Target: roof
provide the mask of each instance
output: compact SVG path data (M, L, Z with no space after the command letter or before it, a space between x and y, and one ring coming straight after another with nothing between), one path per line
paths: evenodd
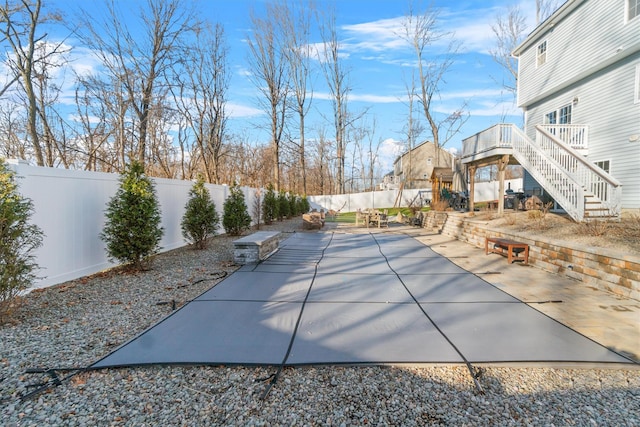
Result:
M435 167L431 175L431 179L433 180L436 178L440 179L442 181L449 182L453 182L453 172L451 168L449 167Z

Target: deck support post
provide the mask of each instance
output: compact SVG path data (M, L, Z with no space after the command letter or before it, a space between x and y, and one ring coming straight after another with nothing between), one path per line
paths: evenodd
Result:
M498 173L499 183L498 206L498 215L502 215L504 212L504 198L505 190L504 186L505 174L506 168L509 163L509 155L503 155L498 161Z

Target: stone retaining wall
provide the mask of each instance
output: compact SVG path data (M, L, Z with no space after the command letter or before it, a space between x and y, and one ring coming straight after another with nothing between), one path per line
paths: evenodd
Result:
M529 264L538 268L558 274L562 274L599 289L605 290L624 297L640 300L640 257L597 247L587 247L571 242L553 240L547 237L533 237L489 227L486 222L469 217L467 213L451 212L429 212L423 226L484 249L485 236L508 238L526 243L530 245Z

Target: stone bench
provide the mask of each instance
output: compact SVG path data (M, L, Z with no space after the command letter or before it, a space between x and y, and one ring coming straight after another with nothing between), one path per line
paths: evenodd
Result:
M256 263L267 258L272 253L277 250L279 241L278 237L280 233L268 231L258 231L234 241L234 262L239 265L252 263Z

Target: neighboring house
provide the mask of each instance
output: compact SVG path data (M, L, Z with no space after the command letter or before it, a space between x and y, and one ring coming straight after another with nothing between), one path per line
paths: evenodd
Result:
M405 188L410 189L427 188L431 188L431 176L435 167L443 167L451 170L455 157L449 152L440 147L436 156L436 148L434 142L426 141L404 153L397 158L394 163L394 179L397 184L403 183Z
M473 170L492 161L503 168L507 164L520 164L525 168L524 191L528 194L547 194L576 220L620 216L622 210L640 210L640 60L640 0L569 0L533 31L513 53L519 59L518 103L525 113L524 133L514 125L498 125L464 140L462 162Z
M388 190L397 189L398 185L395 181L394 172L392 171L390 172L389 172L383 176L382 181L379 186L381 191L382 190Z

